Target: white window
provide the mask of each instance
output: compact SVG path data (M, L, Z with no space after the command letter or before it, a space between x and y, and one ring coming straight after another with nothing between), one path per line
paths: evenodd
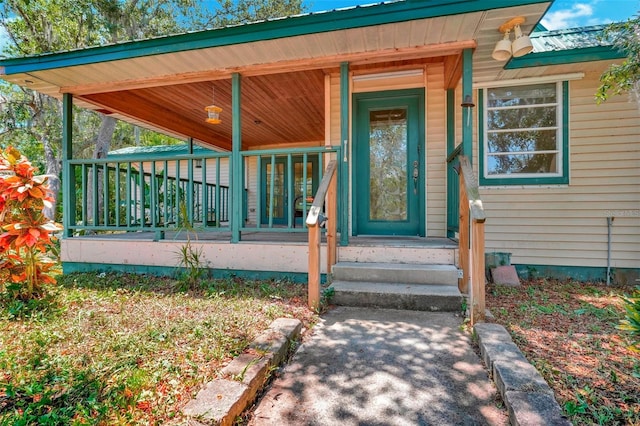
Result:
M482 185L539 184L568 184L567 121L567 83L554 82L506 87L485 88L482 92L483 115L480 148L482 173L480 179Z

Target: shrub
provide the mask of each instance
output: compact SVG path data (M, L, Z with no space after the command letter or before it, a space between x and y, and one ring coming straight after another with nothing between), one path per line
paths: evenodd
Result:
M632 344L635 349L636 350L640 351L640 286L638 286L632 296L624 298L626 314L626 318L622 320L618 328L629 332L632 337Z
M10 293L13 298L23 300L38 298L44 295L44 284L55 283L53 273L57 263L49 254L54 247L51 233L61 230L61 226L46 217L43 211L45 207L50 207L52 201L47 183L47 176L35 176L36 170L27 159L17 149L10 147L0 153L0 290L4 293Z

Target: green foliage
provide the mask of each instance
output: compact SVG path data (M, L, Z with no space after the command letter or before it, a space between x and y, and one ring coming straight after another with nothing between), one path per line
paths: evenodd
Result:
M321 304L326 305L328 305L331 301L335 294L335 288L333 287L328 287L323 290L321 297Z
M186 202L182 201L179 206L178 223L178 234L182 231L186 231L186 241L179 249L176 254L178 261L178 267L184 268L186 272L183 274L180 287L183 291L197 288L200 280L204 275L206 271L206 262L203 255L203 251L202 247L194 247L191 240L192 236L197 242L197 233L195 228L189 217Z
M625 52L628 57L620 64L613 64L601 75L600 80L601 83L595 96L597 103L605 102L612 95L617 95L625 93L634 93L636 97L636 101L640 103L640 15L637 16L622 23L615 23L608 26L605 31L604 38L612 40L614 47Z
M219 0L219 7L214 7L211 3L193 0L6 0L0 3L0 24L6 32L8 41L0 54L9 57L15 57L76 49L197 30L300 13L304 11L301 0L245 0L233 1ZM59 100L4 82L0 80L0 148L11 145L20 149L39 166L47 163L47 173L58 174L61 157L61 109ZM93 158L95 141L104 117L93 112L74 108L74 158ZM138 129L127 123L119 122L112 136L110 148L135 145L159 145L176 143L175 139L146 130ZM45 161L45 150L51 159Z
M177 253L178 261L178 266L185 269L180 287L183 291L197 288L199 282L206 272L204 255L202 247L194 247L189 238L179 249Z
M281 17L299 14L305 10L302 4L302 0L218 0L219 6L219 11L211 23L216 27L221 26L232 25L243 22L249 22L263 20L276 17Z
M630 334L633 340L633 347L640 352L640 286L637 286L634 295L623 298L625 302L626 317L621 322L618 328L627 332Z
M233 283L233 294L203 291L186 294L175 291L173 280L126 274L72 274L60 277L54 296L57 307L54 314L9 318L0 315L1 340L0 355L0 425L120 425L171 424L180 417L180 408L203 383L218 375L223 365L233 356L243 352L249 342L277 317L302 317L307 310L288 301L304 295L305 287L291 283L231 280L209 283L211 287L228 288ZM263 295L266 284L269 296Z
M10 294L15 299L24 301L42 297L45 291L44 284L55 284L54 274L57 261L49 255L53 247L52 233L61 230L60 226L44 216L43 211L51 201L46 176L35 176L35 167L17 150L10 147L0 153L0 292Z

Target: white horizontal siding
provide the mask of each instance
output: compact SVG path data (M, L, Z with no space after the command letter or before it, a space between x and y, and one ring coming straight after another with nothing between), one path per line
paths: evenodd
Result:
M444 88L444 66L440 64L427 66L426 111L426 156L427 172L426 179L427 205L426 209L427 215L427 237L446 237L446 231L446 107L446 92Z
M486 232L486 251L512 252L512 263L566 266L587 266L604 267L607 263L607 217L613 216L612 239L612 268L640 268L640 114L637 104L629 102L627 96L617 96L598 106L593 98L598 85L599 72L589 72L584 79L570 82L570 184L566 186L481 188L481 196L487 213Z

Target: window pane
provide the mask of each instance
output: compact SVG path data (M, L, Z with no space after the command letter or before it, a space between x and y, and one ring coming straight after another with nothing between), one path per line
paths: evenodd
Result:
M557 125L556 114L556 106L549 107L535 107L488 111L487 116L487 126L488 130L505 129L534 128L547 127L554 127Z
M487 170L489 175L512 174L518 174L553 173L557 173L557 154L523 154L501 155L488 155Z
M528 106L538 104L557 103L556 86L555 82L542 84L499 88L492 88L487 90L487 104L489 108L498 107Z
M394 220L407 220L407 109L393 109L389 110L370 111L370 137L370 220Z
M540 131L503 132L495 133L487 133L488 140L487 144L489 153L522 152L540 151L557 150L557 134L556 130L544 130Z
M273 199L271 198L271 172L272 174L271 164L266 165L266 183L267 217L272 210L273 218L280 218L284 217L285 187L285 174L284 176L285 166L283 163L275 163L273 193ZM273 200L273 207L269 202Z

